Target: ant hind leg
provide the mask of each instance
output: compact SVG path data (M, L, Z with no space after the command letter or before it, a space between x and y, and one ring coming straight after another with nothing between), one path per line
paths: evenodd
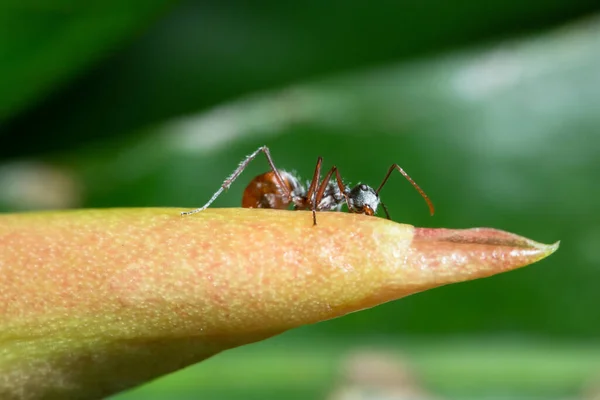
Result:
M275 166L267 146L261 146L251 154L244 159L229 177L225 180L221 186L213 195L205 205L199 208L189 211L181 212L182 216L194 214L202 211L208 208L219 196L223 191L227 190L248 165L260 152L264 153L270 166L273 171L280 186L286 193L283 193L291 199L292 195L279 172Z

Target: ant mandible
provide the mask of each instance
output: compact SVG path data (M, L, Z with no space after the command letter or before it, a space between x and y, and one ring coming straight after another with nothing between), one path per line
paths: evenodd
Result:
M380 200L379 193L394 170L398 170L415 188L428 204L432 216L434 212L434 206L426 194L398 164L392 164L377 190L361 183L350 189L344 185L337 167L333 166L326 175L324 179L319 183L322 163L322 157L318 157L313 177L309 184L308 190L301 184L298 178L287 172L276 168L267 146L262 146L245 158L203 207L181 213L181 215L191 215L204 210L209 207L224 190L228 189L248 165L260 152L264 153L270 166L271 170L254 178L245 189L242 200L242 208L260 208L287 209L292 203L295 210L311 210L313 215L313 225L316 225L316 211L339 211L345 202L350 212L374 216L380 203L388 220L390 217L387 208Z

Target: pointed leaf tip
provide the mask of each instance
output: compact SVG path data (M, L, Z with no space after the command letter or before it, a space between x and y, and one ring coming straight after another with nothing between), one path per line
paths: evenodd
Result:
M452 229L430 228L416 228L413 244L416 253L429 255L414 260L425 268L434 269L439 280L449 279L447 283L455 282L466 279L475 279L518 268L534 263L552 254L558 249L560 242L549 245L540 243L512 233L492 228Z

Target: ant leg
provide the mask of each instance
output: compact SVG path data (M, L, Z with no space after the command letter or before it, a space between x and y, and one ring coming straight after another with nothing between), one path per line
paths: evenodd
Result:
M392 164L378 189L377 188L376 192L379 196L380 189L381 190L387 181L394 169L398 170L413 186L421 195L424 199L428 205L431 215L435 214L434 213L434 207L430 199L427 195L408 174L397 164ZM386 210L386 214L388 213L384 206L384 210Z
M337 184L340 191L344 197L346 202L347 207L350 212L352 212L352 210L350 210L350 205L346 191L346 189L345 185L344 185L338 169L337 168L337 167L332 168L335 170Z
M391 217L390 216L387 208L383 202L380 202L381 205L384 210L385 214L386 214L386 218L389 220L391 220Z
M228 189L235 180L244 170L248 165L260 152L264 153L270 166L274 173L281 189L288 198L292 197L291 193L273 162L270 152L267 146L262 146L244 159L230 176L225 180L221 186L213 195L205 205L199 208L185 212L181 212L181 216L194 214L204 210L210 206L223 191Z
M313 226L317 225L316 218L316 206L317 202L315 200L315 190L318 183L320 179L320 175L322 163L322 157L319 156L317 162L312 180L304 200L306 203L306 201L310 204L313 217Z
M331 178L334 173L336 174L336 179L339 189L341 193L344 197L348 206L348 198L346 194L346 188L342 180L337 167L333 166L329 172L326 175L320 186L317 194L315 198L315 204L319 204L322 198Z
M312 202L315 194L315 190L317 189L317 185L319 182L322 163L322 157L318 156L317 162L311 183L306 194L306 199L310 202Z

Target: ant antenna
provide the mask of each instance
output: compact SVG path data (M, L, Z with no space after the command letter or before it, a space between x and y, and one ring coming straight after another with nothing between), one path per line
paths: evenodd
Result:
M379 195L380 190L381 190L387 181L394 169L398 170L413 186L421 195L424 199L428 205L431 215L434 215L434 207L431 201L427 195L416 183L398 164L393 164L389 169L383 181L379 187L375 192ZM389 220L389 215L385 206L383 206L385 212Z
M260 152L264 153L270 166L273 171L278 182L281 190L285 192L284 194L290 198L292 195L284 180L275 166L267 146L261 146L243 160L232 174L225 180L221 186L213 195L205 205L200 208L184 212L180 212L182 216L194 214L202 211L209 207L224 190L228 189L235 180L243 171L247 166Z

